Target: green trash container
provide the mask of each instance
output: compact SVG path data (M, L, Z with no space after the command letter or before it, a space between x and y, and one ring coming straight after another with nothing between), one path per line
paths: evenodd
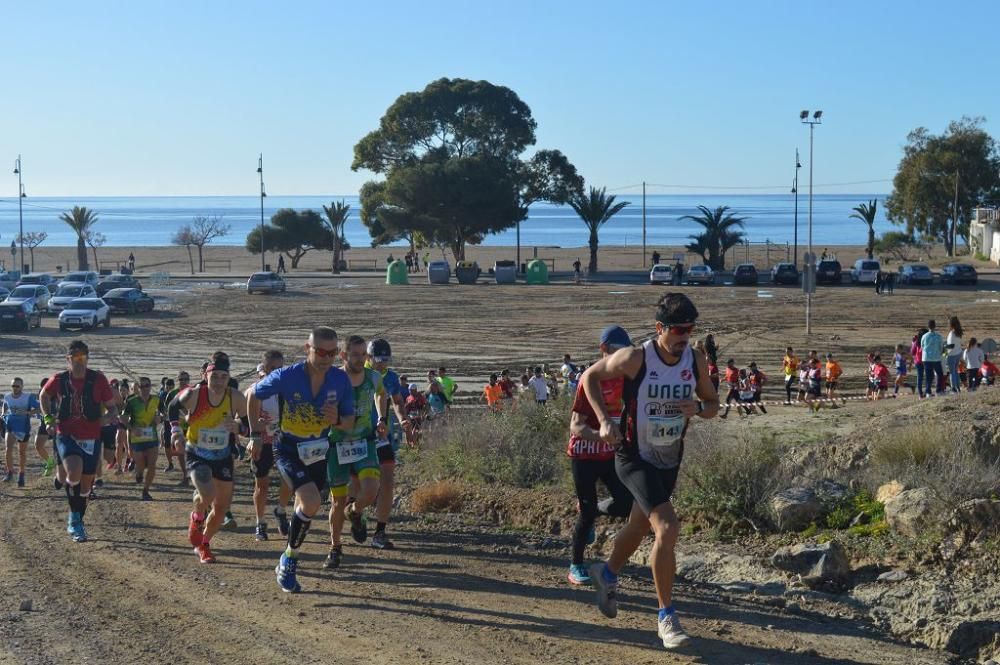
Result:
M400 260L395 260L388 264L386 272L386 284L393 285L404 285L408 284L407 270L404 262Z
M527 263L526 280L526 284L548 284L548 267L546 263L539 259L533 259Z

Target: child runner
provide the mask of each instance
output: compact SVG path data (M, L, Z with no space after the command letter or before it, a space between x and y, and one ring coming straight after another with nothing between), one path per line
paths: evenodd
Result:
M903 344L897 344L894 356L894 363L896 375L894 382L894 395L898 395L899 387L911 387L911 392L915 392L915 387L906 385L906 380L908 365L908 359Z
M782 363L782 369L784 374L784 378L786 395L786 404L791 404L792 401L791 396L794 383L795 375L799 367L799 359L794 355L793 348L788 346Z
M833 353L826 353L826 363L825 367L826 373L826 379L827 397L831 400L835 399L839 380L843 372L841 365L834 358ZM830 404L835 408L836 404Z
M762 390L767 378L765 374L760 370L755 362L751 362L749 368L749 376L751 388L753 391L753 401L763 414L768 413L761 400Z
M725 382L728 390L725 402L726 407L724 413L720 415L720 418L726 418L731 407L730 405L732 400L739 402L739 376L740 372L736 366L733 358L727 360L725 371Z

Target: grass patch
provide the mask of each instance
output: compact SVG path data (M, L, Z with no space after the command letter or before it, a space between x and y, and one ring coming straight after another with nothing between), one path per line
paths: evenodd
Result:
M416 488L410 496L410 506L412 511L418 513L457 512L461 509L463 503L462 496L462 488L457 482L445 479L433 482Z

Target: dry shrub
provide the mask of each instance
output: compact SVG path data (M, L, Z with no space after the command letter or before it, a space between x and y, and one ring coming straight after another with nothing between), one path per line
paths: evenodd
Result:
M410 508L414 513L459 512L463 504L462 487L458 483L450 480L439 480L421 486L414 490L410 498Z

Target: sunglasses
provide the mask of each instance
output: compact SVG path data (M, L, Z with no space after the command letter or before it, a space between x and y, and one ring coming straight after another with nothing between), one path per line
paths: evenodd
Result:
M76 352L68 355L69 358L75 360L87 358L89 355L88 353L80 352Z
M11 386L13 388L18 389L16 388L21 388L23 387L22 384L16 383L12 383Z
M316 353L317 357L326 358L330 358L335 357L340 353L338 348L331 349L329 350L318 348L314 346L310 346L311 350Z
M693 333L695 329L695 324L686 324L684 325L668 325L667 328L670 334L677 335L681 336Z

